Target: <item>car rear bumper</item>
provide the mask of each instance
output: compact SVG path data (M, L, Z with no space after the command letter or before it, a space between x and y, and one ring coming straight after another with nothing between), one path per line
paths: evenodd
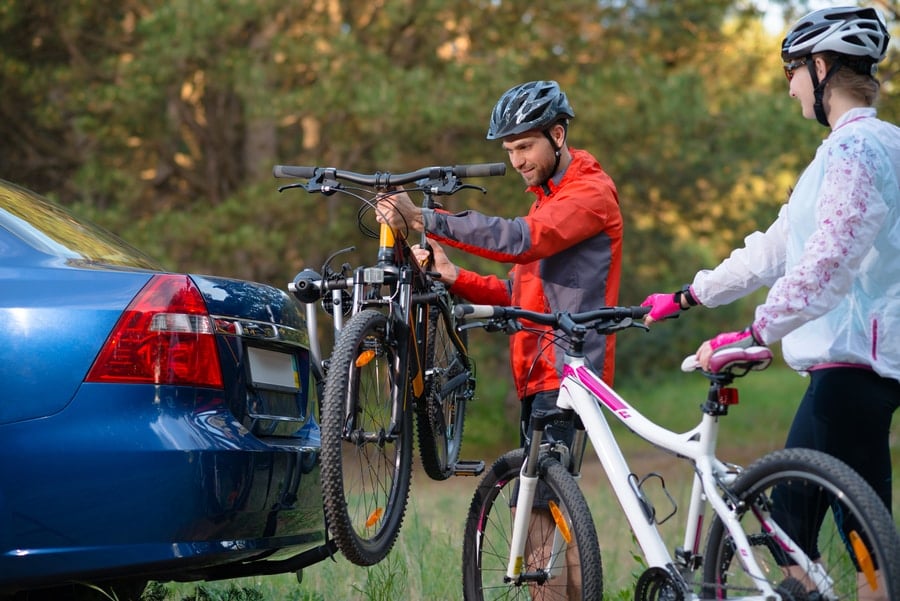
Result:
M0 425L0 591L84 577L99 578L133 573L155 579L190 579L205 567L272 556L295 554L322 544L325 536L318 457L318 435L313 423L291 438L268 441L253 436L227 409L218 391L139 385L85 384L68 407L52 417Z

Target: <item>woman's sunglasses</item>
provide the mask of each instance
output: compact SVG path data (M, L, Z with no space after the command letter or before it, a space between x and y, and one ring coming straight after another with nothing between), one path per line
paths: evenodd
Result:
M794 71L807 63L808 58L804 58L799 60L788 63L783 66L784 72L786 77L788 81L792 80L794 75Z

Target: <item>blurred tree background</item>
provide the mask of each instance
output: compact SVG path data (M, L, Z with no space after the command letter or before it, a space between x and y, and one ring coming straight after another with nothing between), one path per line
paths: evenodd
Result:
M557 79L576 108L569 143L593 152L616 181L627 226L622 304L637 304L650 292L677 288L702 267L711 267L749 232L767 225L827 131L800 116L799 105L788 96L779 54L782 31L763 26L764 5L777 7L788 23L811 8L803 0L572 0L565 2L508 0L74 0L64 3L34 0L7 0L0 7L0 176L45 193L105 226L160 260L166 268L255 279L283 287L302 267L318 268L330 252L355 243L360 249L355 261L371 259L371 248L356 229L357 205L344 197L278 191L270 169L276 163L330 166L359 171L405 171L428 165L505 160L499 144L483 139L491 107L502 92L519 81ZM752 317L750 303L713 312L701 312L654 329L652 338L637 332L620 335L620 374L627 379L651 366L672 366L708 334L741 326ZM471 208L507 216L521 214L532 201L513 171L505 177L472 182L488 186L489 194L468 193L446 200L447 209ZM879 74L883 83L880 116L895 123L900 118L898 49L895 42ZM880 8L897 34L900 1L867 2ZM507 268L454 254L461 263L484 272L504 273ZM503 362L505 341L493 336L487 361Z

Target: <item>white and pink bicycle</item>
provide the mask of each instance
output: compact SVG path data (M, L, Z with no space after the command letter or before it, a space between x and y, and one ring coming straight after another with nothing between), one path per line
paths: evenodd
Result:
M611 307L578 314L542 314L511 307L456 305L458 315L487 330L513 333L532 324L551 325L557 333L554 341L565 349L564 377L555 412L533 417L533 434L527 448L514 450L500 457L482 479L474 495L466 522L462 560L465 598L469 600L529 598L602 600L603 590L601 559L595 526L577 480L589 438L643 555L645 570L636 581L635 601L676 601L688 599L732 599L766 601L900 599L900 540L890 513L872 489L855 471L831 456L809 449L784 449L767 454L745 469L716 457L718 424L738 399L734 379L769 366L773 355L766 347L721 350L714 355L710 372L702 372L709 380L709 392L701 407L700 424L685 432L673 432L653 422L606 384L583 358L584 334L593 329L607 336L640 323L647 307ZM605 417L605 409L641 439L689 462L694 474L682 544L670 552L657 527L674 513L675 501L660 518L644 487L656 473L640 478L630 468ZM542 435L547 424L559 419L574 419L575 434L571 449ZM686 372L700 369L692 356L681 367ZM540 504L532 501L539 486L545 487ZM710 508L712 523L704 523Z

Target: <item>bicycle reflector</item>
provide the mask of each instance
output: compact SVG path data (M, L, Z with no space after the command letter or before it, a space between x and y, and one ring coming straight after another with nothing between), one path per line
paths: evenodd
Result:
M375 358L376 353L372 350L365 350L358 355L355 361L355 364L358 369L367 365Z
M862 573L863 573L870 588L874 591L878 589L878 585L876 573L873 560L865 544L862 539L856 531L852 530L849 534L851 545Z
M723 387L719 389L718 396L718 402L722 405L736 405L739 401L738 389L729 387Z
M572 540L572 535L567 523L565 517L557 504L553 500L549 500L549 508L555 524L560 533L563 537L567 544L571 544Z

